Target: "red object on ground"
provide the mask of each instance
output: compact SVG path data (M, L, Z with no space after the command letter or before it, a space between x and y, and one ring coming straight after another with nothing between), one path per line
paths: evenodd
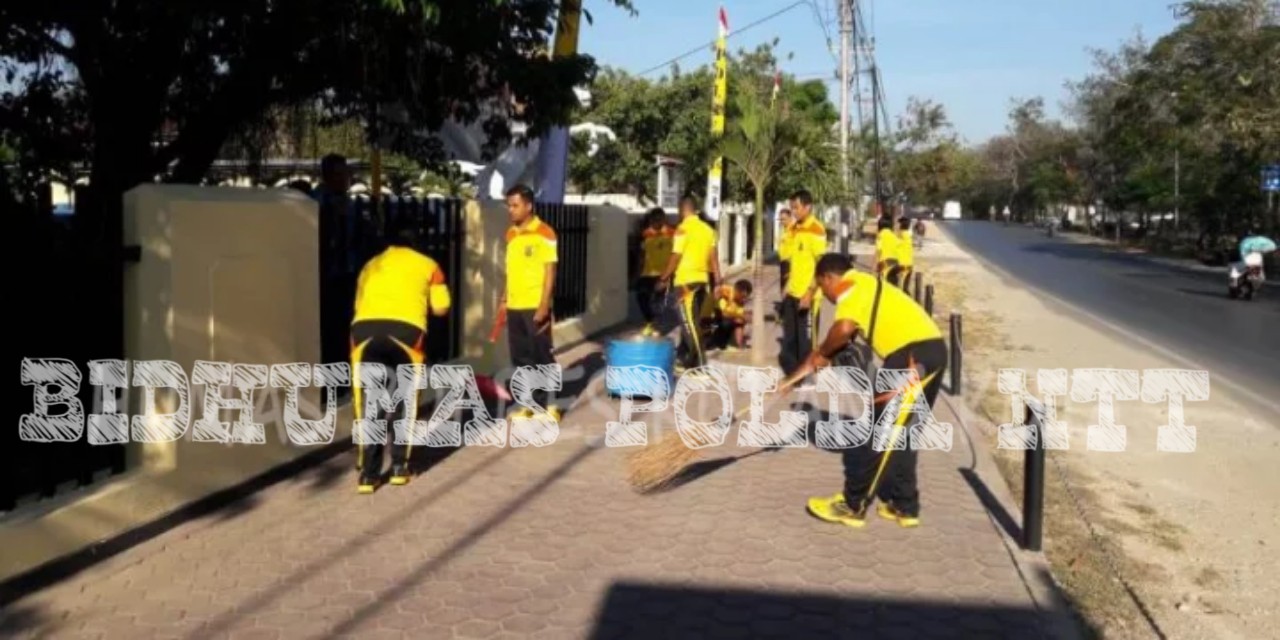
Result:
M476 380L479 392L484 400L489 401L496 401L511 402L513 399L509 392L501 385L496 382L491 376L476 375Z
M489 343L496 343L506 323L507 317L505 307L499 311L498 316L489 337Z

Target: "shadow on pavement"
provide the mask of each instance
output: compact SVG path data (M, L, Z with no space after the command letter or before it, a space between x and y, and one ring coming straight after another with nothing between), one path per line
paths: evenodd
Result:
M985 483L972 469L964 468L959 468L958 472L974 492L987 512L993 517L1006 534L1014 540L1022 540L1022 530L1019 524Z
M726 638L767 637L790 638L919 638L1051 638L1045 612L1030 608L980 604L958 604L962 596L950 601L884 599L873 597L840 597L817 593L783 593L727 588L690 587L622 582L613 584L605 595L593 629L587 637L593 640L625 638Z
M653 494L666 493L693 482L710 474L740 461L762 453L771 453L781 451L781 447L769 447L755 451L735 456L729 456L708 460L700 461L688 466L678 475L659 488L648 493Z

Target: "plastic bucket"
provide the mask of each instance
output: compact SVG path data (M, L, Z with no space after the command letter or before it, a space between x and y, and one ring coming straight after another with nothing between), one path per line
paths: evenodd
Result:
M631 395L648 398L669 396L674 382L675 347L671 341L663 339L612 340L605 349L606 365L612 369L606 371L606 392L613 396ZM637 369L618 370L623 367L640 367Z

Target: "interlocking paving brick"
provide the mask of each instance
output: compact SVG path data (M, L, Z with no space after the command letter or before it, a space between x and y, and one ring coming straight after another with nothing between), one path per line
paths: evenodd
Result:
M1044 614L1031 599L1001 533L959 471L973 459L967 439L956 437L954 450L919 455L924 527L907 531L872 515L862 530L822 523L803 513L807 496L834 494L842 480L839 454L807 448L742 457L664 493L640 497L624 485L626 450L585 448L584 440L567 438L550 447L512 450L471 446L446 456L406 487L385 487L371 497L355 495L351 457L340 456L262 492L231 512L191 521L13 605L24 616L0 612L0 634L6 637L359 638L550 638L941 637L1044 637ZM587 402L566 417L564 433L600 436L605 420L616 419L617 400ZM703 453L704 460L743 455L730 432L726 446ZM563 363L588 354L599 345L585 344L560 356ZM669 413L641 415L668 431L674 424ZM767 412L786 408L771 399Z

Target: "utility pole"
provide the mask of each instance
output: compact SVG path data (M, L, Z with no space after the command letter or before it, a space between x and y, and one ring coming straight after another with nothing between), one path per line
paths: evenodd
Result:
M842 183L847 195L850 185L849 156L849 115L850 67L849 63L850 43L852 28L852 8L849 3L853 0L837 0L839 4L840 22L840 122L841 168Z
M850 218L849 200L851 196L850 182L849 150L850 74L850 43L852 28L852 0L837 0L840 17L840 123L841 182L843 190L843 198L841 198L839 218L841 225L839 241L843 251L847 251L850 226L858 223Z
M876 205L878 217L883 217L886 213L883 206L882 191L881 146L879 126L879 89L878 68L873 59L870 69L872 92L873 136L874 190L874 201Z

